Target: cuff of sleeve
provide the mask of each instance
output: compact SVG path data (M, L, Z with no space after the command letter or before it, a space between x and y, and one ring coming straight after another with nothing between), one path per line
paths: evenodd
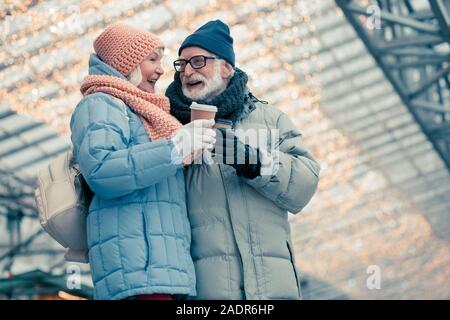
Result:
M260 188L264 187L268 183L269 183L271 179L276 172L275 167L276 160L274 156L264 149L258 148L258 151L261 157L261 166L260 175L252 179L244 178L248 184L256 188Z
M173 143L172 139L168 139L168 145L171 152L171 163L178 167L183 167L183 158L181 154L180 154L175 146L174 141Z
M275 160L272 154L271 154L267 151L264 149L259 148L258 150L260 154L261 158L261 170L260 175L263 176L267 176L271 177L275 172Z

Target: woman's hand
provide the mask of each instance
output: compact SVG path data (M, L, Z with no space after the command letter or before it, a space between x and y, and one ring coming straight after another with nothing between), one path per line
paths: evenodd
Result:
M190 164L201 155L205 149L211 149L216 141L215 137L217 133L212 128L215 122L214 120L206 120L202 119L193 121L185 125L177 131L175 135L171 139L175 146L175 153L172 159L175 163L180 162L185 166Z

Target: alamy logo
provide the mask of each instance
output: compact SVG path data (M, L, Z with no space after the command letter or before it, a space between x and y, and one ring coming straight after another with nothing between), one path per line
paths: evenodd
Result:
M66 272L69 276L68 276L66 281L66 285L69 290L80 289L81 289L81 270L79 266L73 264L69 264L67 267Z
M226 132L226 136L222 137L221 133L217 131L216 138L216 142L211 149L206 149L194 159L193 164L205 164L209 165L218 164L256 164L258 160L254 157L246 158L242 149L238 150L237 154L234 154L232 146L233 142L233 136L236 136L241 142L259 150L266 156L260 158L261 164L261 175L275 175L279 168L279 147L286 137L280 140L280 134L278 129L237 129L231 132ZM196 127L192 136L186 134L181 138L187 139L186 144L193 145L196 150L203 148L193 136L202 134L201 129ZM222 157L225 146L228 150L226 158ZM177 161L175 152L172 156L172 161Z
M375 265L372 265L368 266L366 271L369 275L366 281L366 285L369 290L374 290L374 289L378 290L381 289L381 270L379 266Z
M372 5L368 7L367 6L366 12L368 16L367 20L366 21L366 27L370 30L375 30L373 29L380 30L381 28L381 8L376 5Z

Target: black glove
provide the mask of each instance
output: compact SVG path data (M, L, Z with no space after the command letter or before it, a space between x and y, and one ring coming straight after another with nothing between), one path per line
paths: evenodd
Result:
M235 168L238 176L242 176L249 179L252 179L260 175L261 167L261 163L260 154L258 150L246 144L242 143L232 129L218 128L215 147L213 151L216 162L230 165Z

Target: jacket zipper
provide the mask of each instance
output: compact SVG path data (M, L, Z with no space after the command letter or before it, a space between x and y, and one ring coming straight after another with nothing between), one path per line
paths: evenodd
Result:
M236 246L238 254L238 256L241 262L243 271L244 273L244 268L242 256L238 246L235 232L233 225L232 213L230 212L232 211L229 205L228 206L228 210L230 219L230 223L232 230L234 238L235 243L236 241ZM226 181L224 177L224 173L223 173L221 165L218 165L221 175L224 187L225 193L225 195L227 199L227 203L228 203L229 195L227 190ZM245 282L244 275L242 279L243 283L244 294L245 296Z

